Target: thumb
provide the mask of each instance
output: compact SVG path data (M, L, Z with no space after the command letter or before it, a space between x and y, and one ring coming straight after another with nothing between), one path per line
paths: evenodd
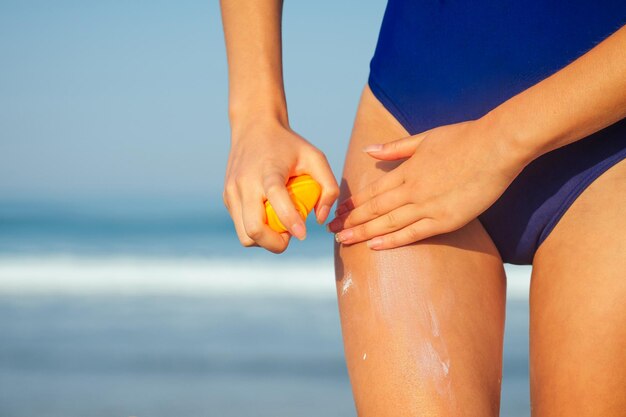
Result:
M426 136L428 131L414 135L405 137L382 144L372 144L363 148L362 151L367 153L374 158L385 160L394 160L409 157L413 155L416 149Z

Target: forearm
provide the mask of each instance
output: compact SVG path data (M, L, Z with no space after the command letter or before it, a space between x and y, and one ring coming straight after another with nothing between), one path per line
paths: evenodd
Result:
M285 95L283 85L281 31L282 0L220 0L228 63L229 93L229 118L233 127L260 118L274 119L286 125L288 121Z
M626 26L624 26L583 55L557 72L501 104L483 118L498 131L502 132L509 144L509 151L515 154L525 164L547 152L583 138L626 117Z

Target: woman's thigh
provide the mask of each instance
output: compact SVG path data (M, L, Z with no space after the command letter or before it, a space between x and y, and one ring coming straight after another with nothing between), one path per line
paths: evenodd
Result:
M584 416L626 416L626 196L626 159L609 169L597 179L575 200L537 251L533 267L530 302L531 314L530 356L531 364L531 401L533 405L533 415L537 417L569 415Z
M380 251L369 250L364 242L351 245L334 244L337 292L346 360L358 415L364 417L443 415L486 416L497 415L499 407L506 283L503 265L495 246L478 220L474 220L461 229L398 248ZM361 97L346 158L342 177L340 201L398 165L397 161L377 161L360 150L364 145L392 140L409 135L399 122L387 111L366 86Z

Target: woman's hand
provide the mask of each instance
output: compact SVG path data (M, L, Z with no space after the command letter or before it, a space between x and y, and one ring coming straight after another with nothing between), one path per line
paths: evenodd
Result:
M507 140L486 122L479 119L470 121L440 126L413 136L404 138L381 145L372 145L363 149L376 159L389 160L408 158L395 168L339 204L335 213L337 217L327 226L330 231L337 232L336 239L345 245L368 240L367 245L373 249L386 249L406 245L431 236L456 230L468 223L494 203L527 163L507 146Z
M289 177L305 173L310 174L322 187L321 195L315 207L315 211L318 223L323 223L328 216L331 207L339 194L339 188L325 155L315 147L288 127L274 120L258 120L233 129L230 152L225 179L223 196L224 202L232 218L239 240L243 246L260 246L274 253L282 253L288 246L291 234L303 240L306 235L306 226L293 204L285 184ZM273 230L265 223L266 219L264 203L265 197L269 200L280 220L290 232L279 233Z

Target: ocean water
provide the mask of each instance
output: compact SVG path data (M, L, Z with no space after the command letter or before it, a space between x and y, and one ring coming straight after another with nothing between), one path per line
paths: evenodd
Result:
M223 212L204 215L201 211L169 210L98 210L9 203L0 205L0 416L233 416L356 416L344 360L334 281L331 235L309 218L309 234L305 242L294 239L288 251L278 256L259 248L241 248L230 220ZM529 416L528 383L528 268L507 266L509 279L503 379L502 416Z

